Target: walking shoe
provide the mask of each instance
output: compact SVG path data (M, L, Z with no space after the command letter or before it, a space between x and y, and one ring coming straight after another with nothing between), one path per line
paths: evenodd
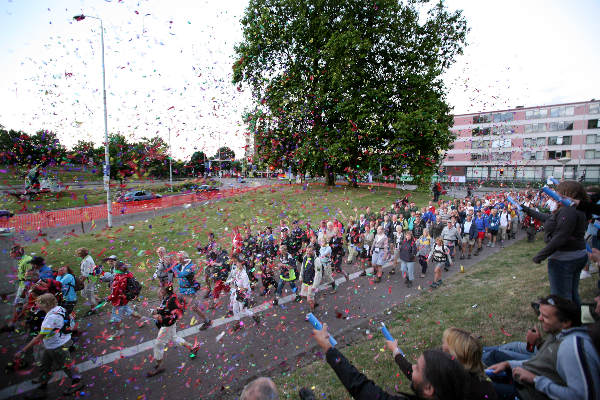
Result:
M491 247L491 244L489 243L488 242L487 247Z
M79 379L75 379L77 380L73 380L72 384L67 388L63 391L63 395L67 396L75 393L81 390L85 385L81 383Z
M438 287L438 285L436 281L434 281L430 286L430 288L434 289Z
M278 300L276 297L272 302L272 303L274 306L278 305Z
M395 274L395 268L392 268L389 272L390 276L391 275Z
M293 300L296 302L300 302L302 301L302 297L300 295L296 295L295 299Z
M461 260L465 259L464 255L461 255L460 258Z
M156 367L146 373L146 376L149 378L157 375L164 372L166 370L163 368L156 368Z
M366 271L363 270L359 276L362 277L366 276L367 275Z
M211 320L207 319L209 320L206 320L200 325L199 330L203 331L204 330L209 329L207 328L211 326Z
M423 273L419 276L421 276L421 278L425 278L426 276L427 275Z
M196 357L198 352L201 346L197 345L190 350L190 358L194 358Z
M471 259L471 254L468 254L467 259Z
M233 311L232 310L228 310L226 316L226 317L230 317L234 315Z
M381 281L382 278L378 276L376 276L374 280L375 284L376 283L382 282Z
M252 317L255 322L257 325L260 324L260 317L257 315L253 315L253 317Z
M490 247L493 248L495 247L495 243L492 243Z

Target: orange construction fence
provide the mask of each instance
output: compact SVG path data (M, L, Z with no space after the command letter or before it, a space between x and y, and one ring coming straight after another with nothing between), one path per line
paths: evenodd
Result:
M19 214L9 218L0 218L0 228L13 228L18 231L28 231L86 223L107 218L107 211L106 204L93 206L49 211L44 211L37 213ZM112 216L151 211L166 208L230 197L269 188L273 188L290 185L276 184L278 185L266 185L255 187L234 188L211 192L203 192L169 196L165 196L159 199L122 203L112 202Z

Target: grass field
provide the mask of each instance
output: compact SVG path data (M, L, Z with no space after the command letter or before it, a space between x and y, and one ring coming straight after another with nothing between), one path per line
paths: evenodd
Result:
M134 224L109 230L96 230L84 235L75 235L51 241L39 237L35 243L27 243L26 251L41 254L54 269L67 264L78 274L80 261L74 255L75 250L80 247L89 248L96 263L100 264L102 258L113 254L132 265L134 274L141 280L150 278L154 271L154 265L156 261L155 248L162 245L169 251L185 250L196 259L196 244L201 243L206 244L208 232L213 231L227 249L231 247L230 233L233 227L248 224L255 230L269 226L278 226L280 219L310 221L315 228L321 219L344 218L354 215L353 208L371 206L374 210L383 207L387 208L399 197L403 197L404 193L389 189L375 189L371 192L366 188L350 189L343 187L328 188L321 186L312 185L305 188L296 186L260 190L184 211ZM427 194L413 193L412 198L419 204L424 204L427 200Z
M442 333L446 328L454 326L468 330L480 337L484 345L491 345L524 340L525 332L537 321L529 303L550 292L545 262L539 265L533 263L530 258L544 245L539 234L538 240L532 244L523 240L505 249L494 257L483 260L464 274L458 274L444 283L444 287L436 291L424 291L422 295L390 310L390 319L386 324L392 335L398 339L400 348L406 353L409 360L413 363L425 349L441 346ZM373 335L340 350L357 368L389 393L400 391L410 392L410 383L398 369L389 351L384 349L384 339L375 323L368 328ZM320 360L275 378L282 399L297 399L299 390L302 386L313 388L318 399L350 399L349 395L326 362ZM593 278L581 281L580 293L584 302L592 301L598 276L594 274Z

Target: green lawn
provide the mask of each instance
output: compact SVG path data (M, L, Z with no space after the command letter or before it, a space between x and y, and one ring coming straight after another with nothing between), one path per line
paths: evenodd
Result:
M490 258L483 260L463 274L458 274L446 281L441 289L434 291L424 291L422 295L390 310L392 314L383 313L389 320L386 324L392 335L399 340L400 347L412 362L426 349L441 346L442 333L446 328L454 326L468 330L480 336L484 346L524 340L525 331L537 321L529 303L549 293L546 265L535 265L530 258L544 245L539 234L538 239L534 244L522 240ZM340 350L358 369L390 393L400 390L410 393L409 382L396 366L389 351L384 349L384 340L377 325L373 321L371 326L365 326L374 335ZM313 388L318 399L349 399L350 397L327 363L319 360L289 373L275 377L282 399L298 399L298 390L304 386ZM593 300L597 275L590 279L581 281L580 293L584 302Z
M231 238L227 236L236 225L249 224L255 230L270 225L274 227L279 225L280 219L311 221L314 228L321 219L354 215L353 208L371 206L373 210L389 206L405 193L390 189L375 189L371 192L366 188L350 189L346 187L328 188L312 184L305 190L298 186L264 189L162 217L158 217L129 226L118 227L111 230L96 230L84 235L72 236L51 241L42 238L26 247L27 252L41 253L55 270L62 265L68 265L78 272L80 263L74 254L76 248L83 247L89 248L95 261L101 264L101 258L113 254L132 265L135 275L142 280L152 276L156 259L154 249L159 246L164 246L169 251L184 250L196 258L196 243L206 244L208 231L213 231L228 249L231 245ZM411 197L419 204L425 204L429 195L414 192Z

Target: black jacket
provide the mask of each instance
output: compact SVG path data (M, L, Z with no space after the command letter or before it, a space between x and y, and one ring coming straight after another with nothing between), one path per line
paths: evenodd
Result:
M582 250L586 248L584 237L588 224L585 213L573 207L561 206L555 213L547 214L538 212L528 207L523 206L523 211L528 215L543 222L544 224L544 239L546 246L537 253L533 258L534 262L539 263L557 251L571 251Z
M344 356L341 352L332 347L327 351L326 356L327 361L351 396L357 400L389 400L393 399L400 400L417 400L417 396L403 393L392 395L384 391L356 369Z
M178 298L174 293L162 299L161 305L157 308L156 313L161 316L161 320L156 322L158 328L172 326L183 315L183 311L184 307L183 300L178 299Z
M496 400L498 397L493 385L491 381L476 376L476 375L469 373L468 375L470 379L466 383L466 392L464 396L464 400ZM395 357L395 362L406 377L412 381L412 364L401 354L397 354Z

